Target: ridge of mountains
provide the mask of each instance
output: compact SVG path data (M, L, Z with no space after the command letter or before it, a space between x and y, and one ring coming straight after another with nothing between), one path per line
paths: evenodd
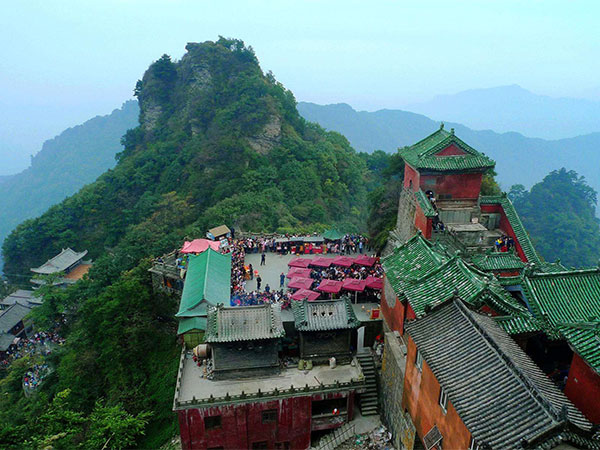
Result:
M551 140L527 137L515 132L499 133L488 130L473 130L459 123L445 122L446 129L455 128L457 135L470 145L486 154L496 161L497 180L503 189L508 190L513 184L522 184L529 187L541 180L551 171L564 167L570 170L574 170L585 177L590 186L600 193L600 151L600 132L565 139ZM400 147L413 144L437 129L440 123L420 114L399 110L389 110L385 109L373 112L357 111L347 104L318 105L313 103L299 102L298 111L308 120L318 123L326 129L336 131L343 134L357 150L371 153L378 149L393 153Z
M576 98L557 98L536 94L518 85L513 85L467 90L449 95L438 95L429 101L408 105L404 109L428 116L435 120L445 120L460 123L472 129L484 130L490 129L500 133L507 132L517 132L529 137L536 137L556 140L588 134L600 131L600 101Z
M17 174L0 177L0 244L11 230L23 221L40 215L50 207L76 192L86 184L92 182L101 174L115 165L115 154L123 149L119 141L127 130L135 126L138 120L138 108L137 101L128 101L108 115L95 117L81 124L68 129L52 139L45 141L39 153L32 157L30 167Z

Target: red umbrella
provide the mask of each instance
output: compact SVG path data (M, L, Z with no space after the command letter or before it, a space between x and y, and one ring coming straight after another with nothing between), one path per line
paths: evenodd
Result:
M368 256L366 255L360 255L355 258L355 262L356 264L370 267L374 265L377 261L377 258Z
M310 278L311 270L312 269L306 268L293 267L287 272L289 273L285 276L290 279L298 277L305 278Z
M288 264L289 267L308 268L309 265L311 261L310 259L309 259L297 257L291 260Z
M313 301L319 298L320 294L320 293L310 290L304 289L300 289L290 297L295 300L304 300L305 298L309 300L309 301Z
M220 242L204 239L196 239L192 241L185 241L180 253L201 253L205 251L209 248L211 248L217 252L220 248Z
M342 282L340 281L326 279L321 282L317 288L318 291L329 293L339 293L342 287Z
M382 278L379 278L371 275L366 278L366 287L369 288L379 290L383 289L383 282Z
M364 291L366 285L366 281L365 280L350 278L346 278L343 282L342 288L346 290L358 292L360 292Z
M293 278L288 284L288 288L295 289L304 289L308 290L312 287L313 281L312 279L308 278L296 277L298 278Z
M353 258L346 256L339 256L335 258L334 258L332 262L332 264L344 267L350 267L354 262L354 258Z
M332 264L333 259L332 258L322 257L317 257L312 260L311 260L310 264L311 266L327 268L328 267Z

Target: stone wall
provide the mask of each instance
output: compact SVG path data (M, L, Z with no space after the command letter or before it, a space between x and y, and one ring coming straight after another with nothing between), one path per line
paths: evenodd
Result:
M400 341L392 331L385 334L385 341L383 359L381 370L381 394L382 403L381 414L382 420L392 433L393 437L393 444L395 449L413 449L415 438L415 428L408 414L405 414L402 405L405 359Z

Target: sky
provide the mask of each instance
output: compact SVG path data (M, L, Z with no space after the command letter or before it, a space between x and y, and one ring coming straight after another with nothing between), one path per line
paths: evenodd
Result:
M434 97L470 89L516 84L542 95L600 98L600 40L598 31L599 1L484 0L426 1L355 1L351 0L271 1L266 0L213 2L201 0L93 0L29 0L10 3L0 14L0 40L3 44L0 62L0 175L14 173L27 167L30 156L40 150L44 140L97 115L108 114L132 96L133 87L150 63L166 53L177 59L183 55L186 43L218 39L218 35L240 38L253 47L264 71L269 70L300 100L323 104L345 102L360 110L396 109Z

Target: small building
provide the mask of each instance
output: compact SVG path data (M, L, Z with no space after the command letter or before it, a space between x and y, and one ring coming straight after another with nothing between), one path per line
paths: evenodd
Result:
M294 301L292 305L296 330L298 331L300 339L300 359L309 360L316 364L328 363L330 357L335 357L336 361L341 364L350 362L352 358L351 342L352 332L361 325L354 312L350 299L346 297L340 299L315 301Z
M6 309L16 303L19 303L23 305L31 308L42 304L42 298L36 296L35 291L19 289L6 297L0 301L0 310Z
M53 283L57 285L65 286L74 283L83 277L88 272L92 265L92 261L83 261L89 251L77 252L69 248L62 250L59 254L47 261L41 266L29 269L34 273L38 275L62 274L60 278ZM42 280L34 278L30 281L35 285L39 286L46 283Z
M224 238L228 238L231 237L231 230L225 225L221 225L216 227L209 229L207 233L207 237L212 240L218 241Z
M0 312L0 359L4 358L7 350L8 350L16 338L27 337L26 333L28 327L24 320L27 315L31 312L31 308L20 303L15 303L6 309Z
M311 446L311 432L338 428L353 418L355 395L366 391L366 382L360 363L355 359L352 364L339 365L333 368L326 366L314 366L311 370L281 364L278 355L278 343L284 334L279 308L269 305L246 307L209 307L206 339L211 349L210 363L201 363L184 347L180 361L173 408L179 420L182 449L306 449Z
M410 322L406 326L408 336L403 401L404 406L412 418L418 436L427 450L444 448L481 449L540 449L571 448L600 449L600 435L586 418L546 376L525 353L496 323L493 318L479 314L469 309L464 302L457 298L435 308L423 318Z
M215 307L210 307L208 313L208 321L205 342L210 344L214 379L257 377L261 375L271 375L279 372L279 339L285 335L281 317L279 305L264 304L257 306L233 307L225 307L221 304Z
M190 255L179 308L176 317L179 323L178 335L182 337L188 348L193 348L203 341L206 328L206 320L209 307L219 304L229 304L231 295L231 254L222 254L211 249L209 249L197 255Z

